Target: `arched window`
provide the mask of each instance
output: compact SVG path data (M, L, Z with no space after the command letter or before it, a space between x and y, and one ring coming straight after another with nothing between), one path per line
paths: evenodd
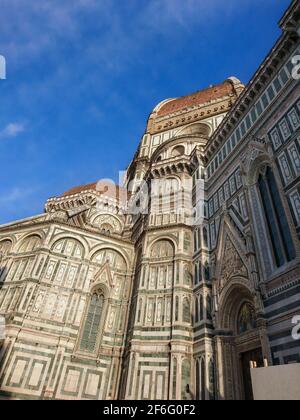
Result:
M181 370L182 374L181 383L181 389L182 399L185 400L187 399L186 389L188 384L190 387L190 377L191 365L189 360L188 359L184 359L182 363Z
M206 309L207 319L210 320L212 319L212 300L210 296L208 295L206 299Z
M196 400L200 400L200 364L198 360L196 362Z
M201 283L202 281L202 265L200 261L199 263L199 267L198 272L199 278L198 282Z
M207 281L211 280L210 279L210 269L208 264L206 261L204 269L205 279Z
M191 280L192 276L189 270L189 268L190 267L186 266L184 268L184 284L187 285L191 285Z
M205 362L204 358L202 358L201 363L201 400L206 400L206 383L205 379L206 375L205 366Z
M214 362L211 358L209 364L209 384L210 396L210 400L214 400L215 398L215 394L214 390L215 386L215 369Z
M201 247L201 231L199 228L197 232L198 236L198 249L202 248Z
M183 299L183 322L189 323L191 322L191 318L190 303L188 298L187 297Z
M203 321L203 297L204 296L200 295L199 304L200 322L201 321Z
M205 226L203 229L203 244L205 248L208 248L208 234L207 229Z
M81 339L80 344L80 350L85 352L94 353L96 350L96 346L102 317L103 313L104 300L104 296L102 292L98 291L93 293L88 308L85 320Z
M189 251L190 250L191 242L191 237L189 233L185 233L184 236L184 249L185 251Z
M140 323L141 321L141 316L143 301L142 299L139 299L138 314L137 318L137 322Z
M179 298L180 297L176 296L175 301L175 320L176 322L179 321Z
M197 231L194 231L194 252L196 252L198 248L197 243Z
M199 321L199 301L197 296L195 299L195 322L198 323Z
M176 390L177 386L177 359L175 356L173 359L173 389L172 396L175 401L177 394Z
M195 263L194 272L194 284L197 285L198 283L199 276L198 271L198 263Z
M286 263L292 261L296 256L295 250L289 226L284 208L281 200L280 195L272 169L269 166L264 174L260 174L258 181L258 184L267 225L276 267L280 267Z

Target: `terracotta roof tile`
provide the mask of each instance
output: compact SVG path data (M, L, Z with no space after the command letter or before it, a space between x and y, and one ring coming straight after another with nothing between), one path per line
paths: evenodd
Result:
M105 183L100 181L99 182L82 185L74 187L67 191L63 193L61 197L69 196L92 190L101 194L108 197L117 199L117 201L122 202L126 202L127 194L127 190L117 185Z
M218 85L196 92L192 94L175 99L168 102L160 108L157 114L158 116L162 116L179 111L187 107L204 104L204 103L236 93L232 82L226 81Z

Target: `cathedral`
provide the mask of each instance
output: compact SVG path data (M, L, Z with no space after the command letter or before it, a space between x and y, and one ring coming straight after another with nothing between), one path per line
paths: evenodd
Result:
M292 337L293 320L300 312L300 65L300 9L298 0L294 0L280 21L281 35L248 84L244 86L236 77L180 98L164 100L153 109L135 155L127 170L121 187L102 181L76 187L46 201L44 214L0 226L0 316L4 331L0 338L0 399L97 400L234 400L253 399L249 366L252 361L258 366L300 363L300 341Z

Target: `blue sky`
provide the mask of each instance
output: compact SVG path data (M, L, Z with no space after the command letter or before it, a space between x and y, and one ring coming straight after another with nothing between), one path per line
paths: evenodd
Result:
M0 192L0 223L41 213L47 198L58 195L71 187L105 178L117 179L119 170L124 170L129 163L143 134L148 115L157 103L166 98L181 96L222 81L233 75L247 83L280 34L277 22L289 4L289 0L65 0L1 0L0 29L0 55L5 56L7 64L7 80L0 80L0 153L1 159Z

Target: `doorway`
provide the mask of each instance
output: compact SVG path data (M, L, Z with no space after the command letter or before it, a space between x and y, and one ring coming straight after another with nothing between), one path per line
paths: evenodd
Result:
M261 348L256 348L258 349L253 350L243 353L241 353L241 365L243 381L244 393L244 399L249 401L254 399L253 392L251 377L250 368L250 363L251 361L256 362L258 368L264 366L263 357Z

